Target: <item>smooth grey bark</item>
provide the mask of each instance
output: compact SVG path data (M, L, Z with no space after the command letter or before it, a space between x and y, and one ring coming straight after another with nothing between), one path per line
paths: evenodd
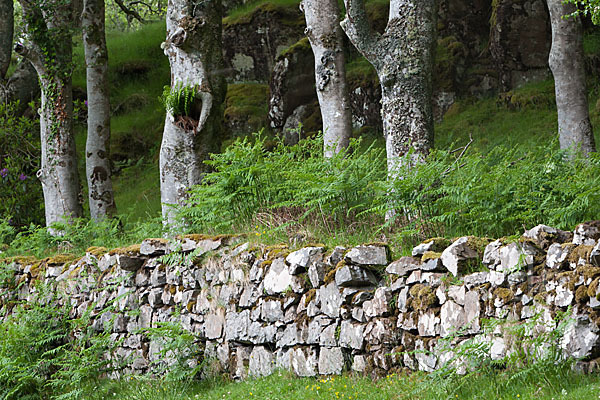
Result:
M36 173L42 184L44 197L46 221L47 227L56 222L63 222L82 215L79 199L80 187L78 173L72 121L73 108L71 75L72 49L71 27L73 22L73 14L72 3L61 0L46 1L43 8L34 1L20 0L26 23L25 30L29 40L28 45L18 44L15 48L16 52L31 62L38 75L41 88L40 126L41 146L41 169Z
M324 155L329 158L348 146L352 129L350 101L346 82L345 59L343 48L343 34L339 22L339 9L337 0L303 0L301 4L304 12L307 26L305 32L310 42L315 58L315 69L316 87L323 123Z
M596 150L593 130L590 122L584 64L583 41L582 25L579 17L563 18L577 10L573 4L563 4L563 0L547 0L552 30L552 44L549 59L549 63L555 82L555 89L558 118L558 128L560 148L576 150L585 155Z
M13 33L14 27L13 0L0 0L0 81L5 78L10 63L12 52Z
M190 115L173 115L168 109L160 152L160 170L162 213L164 223L173 224L176 220L176 211L173 206L186 204L187 192L192 186L200 183L207 168L203 161L219 149L222 138L222 105L225 97L226 87L223 74L221 0L206 0L199 2L192 0L173 0L168 3L167 16L167 37L162 46L171 66L171 90L177 90L183 87L195 87L195 94Z
M433 146L432 77L435 41L437 5L435 0L391 0L388 23L383 35L374 32L369 23L363 0L345 0L346 16L341 25L349 38L354 45L374 67L381 83L382 93L382 110L383 130L386 140L389 177L397 177L399 169L408 162L410 166L423 160ZM412 148L410 159L406 160L406 156Z
M87 123L86 158L86 169L90 214L95 221L114 216L116 212L112 182L109 152L110 132L110 106L108 72L108 54L105 33L105 0L85 0L82 16L83 40L86 64L88 116Z

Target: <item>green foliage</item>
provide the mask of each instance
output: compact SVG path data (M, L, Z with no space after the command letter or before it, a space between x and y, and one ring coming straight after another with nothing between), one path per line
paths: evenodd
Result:
M293 147L277 143L271 151L267 150L265 138L258 134L253 141L246 139L237 141L222 154L214 155L208 163L215 171L207 174L203 183L192 190L188 206L180 210L180 215L190 222L189 228L204 231L254 231L257 225L278 231L305 229L321 236L333 236L345 230L356 229L373 241L383 230L411 232L423 237L471 235L497 237L512 235L543 222L569 231L578 222L600 218L600 195L595 189L600 183L600 157L594 154L589 159L577 157L570 160L553 145L523 151L518 148L496 147L483 156L466 152L460 158L457 151L434 151L425 164L400 170L401 179L387 180L383 151L373 147L361 148L360 141L354 141L348 151L329 160L323 159L320 138L306 139ZM397 215L382 229L383 217L394 209Z
M409 223L429 236L445 236L472 235L494 237L508 236L522 231L523 227L531 227L542 223L568 230L581 221L596 219L600 216L600 195L594 188L600 184L600 157L596 154L587 159L579 157L569 160L564 153L544 146L525 153L515 148L496 147L484 156L470 154L457 161L451 152L434 151L427 164L399 173L405 178L396 180L391 184L389 202L379 204L380 212L387 209L404 210L406 216L414 216Z
M69 318L69 301L59 301L61 296L49 286L37 285L37 298L24 304L17 304L12 310L0 323L0 398L5 399L81 399L84 387L111 369L111 362L105 356L117 343L110 339L110 330L100 333L94 332L90 325L89 312L81 318L73 319Z
M158 361L153 362L151 365L152 372L162 377L168 381L190 381L200 378L203 368L203 349L198 336L186 330L179 324L172 322L159 322L156 327L143 329L142 332L159 348L158 355Z
M41 185L35 176L40 164L39 132L38 121L23 117L17 117L18 104L0 103L0 199L0 216L8 221L11 226L19 228L30 224L43 222L44 216ZM8 233L7 228L3 227L0 231L0 240L5 240Z
M338 228L355 229L361 224L363 229L368 220L355 217L372 203L377 195L374 184L385 178L385 158L382 151L371 146L364 151L360 151L360 141L353 141L347 151L327 160L322 157L322 137L303 140L296 146L286 146L279 140L272 151L267 150L268 141L259 133L251 140L247 138L237 141L222 154L214 155L207 163L214 169L213 173L207 174L202 184L192 190L188 207L181 209L181 216L191 223L190 228L204 231L217 229L248 230L258 222L274 230L281 230L298 222L305 224L315 223L326 232L334 235Z
M46 227L32 225L16 234L14 238L6 241L7 251L1 256L24 255L32 255L36 257L45 257L60 252L83 254L88 247L95 246L111 248L119 247L143 240L149 237L159 237L162 233L162 225L161 220L157 217L143 222L137 222L127 223L126 219L113 219L96 222L92 220L82 219L75 220L70 223L59 223L52 225L55 230L62 232L61 236L51 235Z
M191 107L195 99L198 88L197 85L191 86L184 86L181 82L172 87L166 86L165 85L163 93L160 99L166 110L170 114L174 116L182 115L190 117Z
M570 15L572 16L580 15L591 16L592 22L596 25L600 25L600 0L566 0L563 2L573 4L577 6L577 10Z

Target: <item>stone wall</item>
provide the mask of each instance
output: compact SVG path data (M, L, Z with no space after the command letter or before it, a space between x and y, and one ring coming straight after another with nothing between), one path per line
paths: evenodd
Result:
M286 246L261 246L245 242L243 238L189 235L170 242L163 239L147 239L139 245L109 251L93 247L83 258L71 262L58 258L35 261L24 258L9 260L20 285L16 292L1 290L5 313L11 296L26 301L35 297L35 280L54 282L67 293L75 317L91 306L96 311L94 326L101 331L106 321L112 321L113 340L124 339L119 355L133 355L129 370L140 374L148 371L149 363L157 358L159 347L137 331L170 320L197 334L206 354L221 370L236 378L268 375L277 368L292 369L297 375L338 374L347 369L377 375L401 369L432 371L451 359L457 345L471 338L485 344L487 356L497 360L522 345L502 324L485 330L486 320L508 321L507 325L528 324L533 337L556 328L556 315L568 310L568 327L559 343L565 355L580 358L579 367L594 368L600 355L600 220L579 225L572 234L545 226L534 227L517 240L494 240L471 237L429 240L412 249L412 255L391 261L386 244L369 244L352 248L312 246L293 251ZM101 311L111 300L117 304L115 313Z

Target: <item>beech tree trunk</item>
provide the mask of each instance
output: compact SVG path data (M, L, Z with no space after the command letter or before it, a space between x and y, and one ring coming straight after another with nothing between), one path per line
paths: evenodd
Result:
M207 168L203 161L207 159L210 153L218 151L222 137L222 104L225 97L226 87L223 75L221 6L221 0L206 0L199 2L192 0L171 0L167 10L167 38L162 45L171 65L171 91L177 91L185 87L194 88L195 94L189 115L175 114L168 109L160 152L160 171L162 211L164 223L173 224L176 218L174 206L184 204L190 187L200 183Z
M363 0L344 0L346 8L346 16L341 25L353 44L367 59L374 67L381 83L382 93L382 109L383 131L385 136L389 175L393 178L398 176L398 170L407 162L412 165L423 160L433 146L432 80L436 25L437 5L435 0L391 0L387 27L383 35L373 32L369 24ZM405 157L410 153L410 158Z
M0 0L0 81L5 78L11 59L14 23L13 6L13 0Z
M105 218L114 216L116 209L112 184L109 152L110 130L110 106L108 72L108 54L105 33L105 0L85 0L82 16L83 40L87 70L87 98L88 108L86 154L86 171L89 195L89 204L91 217L97 221Z
M549 59L549 64L555 80L555 89L558 118L558 128L560 148L579 151L585 155L596 151L593 131L590 121L585 77L582 28L580 18L576 17L562 18L566 15L573 13L577 8L572 4L563 4L563 0L547 0L550 16L552 31L552 44Z
M72 121L73 108L72 101L71 65L72 61L72 40L70 27L73 21L73 13L72 4L63 0L46 1L43 8L36 1L20 0L23 9L29 43L16 45L15 50L32 63L38 75L41 88L40 126L41 144L41 169L36 173L42 184L45 206L46 223L49 227L52 223L68 221L72 218L81 216L81 206L79 200L80 189Z
M339 22L339 9L337 0L303 0L302 5L305 16L307 28L305 32L310 42L315 58L315 67L316 87L323 123L324 154L327 159L348 146L352 129L350 101L347 89L345 65L345 58L343 50L343 34Z

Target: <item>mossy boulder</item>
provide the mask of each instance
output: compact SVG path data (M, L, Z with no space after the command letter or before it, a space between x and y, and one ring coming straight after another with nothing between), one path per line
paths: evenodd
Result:
M224 58L227 79L231 82L253 81L264 83L268 82L275 59L282 50L289 47L304 37L305 19L299 8L297 3L280 4L275 2L265 1L248 7L244 7L238 11L233 12L223 20L223 40Z
M230 136L235 136L239 134L246 134L260 130L268 125L268 120L267 116L268 112L269 86L265 84L253 83L241 83L237 84L229 84L225 101L224 119L226 128Z

